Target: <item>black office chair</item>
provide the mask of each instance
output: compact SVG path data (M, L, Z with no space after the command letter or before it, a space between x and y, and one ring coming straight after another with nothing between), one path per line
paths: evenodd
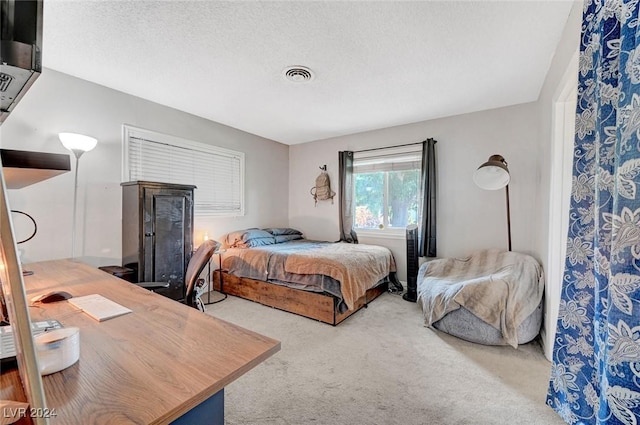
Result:
M205 310L204 304L200 298L202 291L202 285L198 285L198 278L206 266L212 256L220 246L220 243L213 240L207 240L201 244L192 256L188 264L185 276L185 286L186 290L185 294L184 303L191 307L196 308L204 312ZM139 282L137 285L153 291L169 288L169 283L165 282Z

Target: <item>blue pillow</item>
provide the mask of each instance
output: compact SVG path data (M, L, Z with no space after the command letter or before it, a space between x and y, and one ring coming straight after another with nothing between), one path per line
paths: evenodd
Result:
M284 235L302 235L302 232L296 229L285 227L287 228L269 228L263 229L266 231L275 236Z
M263 230L256 228L251 228L231 232L222 237L222 241L225 247L250 247L250 245L257 246L266 245L276 243L273 235ZM263 241L251 244L251 242L258 239L266 239ZM271 242L267 241L271 239Z
M238 248L249 248L262 246L275 244L276 242L275 238L272 235L271 237L259 238L255 238L250 240L246 242L243 242L236 244L237 249Z
M225 248L226 247L235 247L236 244L242 241L242 238L244 234L247 230L242 229L244 230L233 231L228 233L222 237L222 242Z
M300 234L287 234L285 235L278 235L274 236L275 240L275 243L282 243L291 241L296 240L303 239L303 236Z
M253 229L247 229L242 236L242 241L245 242L260 238L273 238L273 235L268 232L255 228L256 229L251 228Z

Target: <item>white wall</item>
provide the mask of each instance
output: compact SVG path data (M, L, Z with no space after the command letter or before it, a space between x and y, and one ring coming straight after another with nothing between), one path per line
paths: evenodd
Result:
M79 171L78 214L78 236L76 250L83 260L95 265L121 264L121 202L122 124L129 124L155 131L245 152L246 156L246 216L237 218L195 219L196 242L200 241L205 230L214 239L229 231L249 227L284 226L288 224L288 146L207 120L60 73L46 69L0 128L0 146L5 148L69 154L58 141L57 133L67 131L91 135L99 140L98 146L81 158ZM71 172L21 189L8 191L12 209L22 210L34 216L38 224L38 233L34 239L19 246L23 253L23 261L27 262L70 257L73 187L73 159ZM27 222L15 217L17 237L28 233Z
M472 175L476 168L495 153L502 154L508 163L512 178L510 186L513 250L530 254L539 259L540 252L536 242L539 229L535 227L538 211L534 206L539 178L538 109L535 102L521 105L433 120L298 145L290 146L289 205L290 226L301 228L309 238L335 240L339 239L338 202L322 201L316 207L309 192L319 171L318 167L326 164L335 190L338 182L338 150L356 150L417 142L433 136L438 142L436 146L438 188L437 231L439 257L460 257L480 248L507 248L505 191L484 191L473 184ZM363 238L362 242L389 246L398 262L400 279L406 280L405 240Z
M539 236L536 242L544 270L549 269L549 256L550 226L549 217L550 197L553 191L561 190L561 188L551 187L551 175L554 162L552 143L554 139L554 109L564 83L563 78L579 46L582 17L582 2L575 2L546 78L538 101L540 125L539 140L536 142L540 150L540 163L538 180L539 194L536 201L539 221ZM545 354L550 359L556 327L557 315L547 313L557 309L560 299L560 295L556 288L561 288L561 282L556 282L549 280L554 277L547 276L545 304L545 319L541 333Z

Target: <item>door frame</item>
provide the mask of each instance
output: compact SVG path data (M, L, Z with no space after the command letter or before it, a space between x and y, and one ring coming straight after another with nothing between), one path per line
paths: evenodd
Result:
M542 341L545 357L551 361L556 331L566 253L566 241L568 230L573 161L573 151L575 135L575 121L578 79L578 63L579 51L576 50L572 57L553 97L552 119L551 170L549 189L549 207L548 256L547 260L544 327L541 332Z

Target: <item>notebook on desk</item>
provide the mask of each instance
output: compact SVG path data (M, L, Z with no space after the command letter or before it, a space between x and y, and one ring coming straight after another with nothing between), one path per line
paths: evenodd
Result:
M78 308L91 317L98 321L103 321L132 312L133 311L98 294L89 295L80 297L75 297L68 300L69 303Z

